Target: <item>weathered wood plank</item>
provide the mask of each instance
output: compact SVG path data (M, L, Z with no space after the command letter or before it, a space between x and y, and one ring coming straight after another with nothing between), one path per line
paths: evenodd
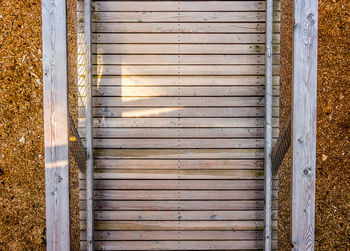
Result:
M139 139L148 138L211 138L238 138L242 137L247 138L264 138L264 128L141 128L143 129L135 128L94 128L94 137L99 138L121 138L126 139L135 138ZM278 138L278 128L273 128L273 136ZM82 130L81 137L84 138L84 134Z
M263 246L263 241L241 241L200 241L196 242L192 241L136 241L97 241L96 246L97 250L175 250L238 250L261 250ZM81 249L83 250L86 248L85 243L81 243Z
M45 165L46 210L46 241L48 250L70 250L70 223L69 196L70 192L69 185L69 138L68 115L68 91L67 68L66 1L44 0L42 3L42 31L43 53L43 77L44 121Z
M222 117L264 117L265 111L265 107L193 107L189 108L185 107L177 108L178 107L160 108L162 107L152 108L149 107L145 108L129 108L107 107L95 107L93 113L93 117L114 117L123 118L142 117L151 117L155 118L166 117L188 117L192 118L199 117ZM278 107L273 107L273 117L278 117ZM79 110L79 114L81 117L85 117L85 113L84 109L80 107Z
M192 241L201 240L262 240L263 236L262 231L96 231L95 235L97 240L130 240L137 241L142 239L143 240L194 240ZM81 233L81 240L85 240L85 233L83 230ZM123 213L122 211L117 213Z
M219 182L216 180L95 180L95 189L119 189L123 190L130 189L128 190L136 189L134 190L142 189L163 190L174 190L178 189L189 190L232 190L236 189L255 190L263 190L263 180L257 180L222 180ZM81 179L80 181L81 185L81 189L85 189L85 180Z
M249 107L264 106L264 97L158 97L154 98L146 97L93 97L93 106L100 106L131 107L187 107L218 107L222 106L227 107L233 107L237 106L244 107ZM278 100L276 100L276 105L278 105Z
M272 118L272 106L273 108L272 99L272 78L273 74L272 69L273 60L272 47L273 7L273 0L266 0L266 44L265 67L266 71L265 76L266 80L265 91L265 141L264 148L265 152L264 161L264 177L265 183L264 187L265 193L264 220L264 250L271 250L271 210L272 196L271 192L272 188L271 155L272 143L272 129L273 125Z
M98 76L104 75L123 76L132 76L136 75L151 76L157 75L164 76L211 76L216 75L218 76L223 75L230 76L234 75L239 76L251 75L252 76L261 75L265 75L265 67L262 65L149 65L145 66L139 65L107 65L99 66L93 65L93 72ZM279 74L279 66L276 64L273 68L274 74Z
M86 221L87 243L87 249L90 251L94 250L94 201L93 182L94 182L93 175L94 170L93 145L93 127L92 104L92 38L92 28L91 24L92 20L92 10L91 6L92 4L91 0L84 0L84 28L85 42L84 44L85 54L83 59L86 70L85 74L86 86L86 120L85 124L86 128L86 149L87 155L86 178L86 189L87 217Z
M155 43L160 44L169 43L173 43L177 40L177 44L197 44L199 40L202 43L225 44L249 44L253 43L264 44L265 42L265 34L244 34L240 33L234 34L214 34L216 33L208 34L181 33L177 34L163 34L152 33L146 34L138 34L126 33L121 36L118 34L99 33L95 33L92 38L93 43L116 43L125 44L129 43L140 44L140 43L144 44ZM280 34L273 34L273 43L279 43L280 39ZM78 36L78 41L81 41L79 34Z
M129 127L140 128L142 127L155 128L163 127L168 128L202 128L216 128L225 128L232 127L249 128L264 127L264 118L157 118L157 120L150 118L94 118L94 127L102 127L109 128L114 127L114 128L118 127L122 128L125 127L131 128ZM272 122L272 126L278 126L278 118L275 118ZM79 122L80 126L84 126L84 119L80 117Z
M189 200L193 201L198 200L235 200L243 198L249 200L259 200L264 199L264 192L260 190L260 191L249 190L247 191L188 191L179 190L167 191L159 191L158 190L156 194L153 190L139 190L135 191L113 190L99 190L95 192L95 196L96 200L150 200L154 201L171 200ZM85 195L85 189L79 192L81 195ZM249 219L247 218L239 218L242 219Z
M143 170L95 170L94 177L96 179L180 179L214 179L218 180L223 179L262 179L264 174L263 170L203 170L149 170L151 169ZM81 177L84 178L84 174L81 174Z
M180 86L176 87L158 87L160 86L154 87L136 87L132 86L128 87L120 86L93 86L93 96L101 96L105 97L109 96L120 97L153 97L168 96L179 97L190 96L188 97L198 96L202 97L207 96L213 96L217 97L222 96L228 96L232 97L237 96L264 96L265 86L220 86L212 87L208 86L204 87L200 87ZM277 86L273 88L273 95L279 95L279 87Z
M144 1L103 1L99 2L95 2L94 6L96 11L265 11L265 1L200 1L181 1L181 3L174 2L170 1L161 1L156 4L150 4Z
M93 23L94 22L126 23L131 22L143 23L152 22L161 22L168 23L173 22L177 23L188 22L194 22L198 23L202 22L206 23L211 22L240 22L242 23L247 22L265 22L265 12L243 12L239 11L223 12L213 12L215 11L206 12L202 11L202 12L157 12L152 11L130 12L98 12L98 11L94 13ZM274 21L280 21L279 12L275 12Z
M207 210L247 210L264 209L264 202L261 200L252 201L244 200L233 200L231 201L197 201L194 204L193 201L164 201L160 204L159 201L96 201L95 206L94 204L96 210L134 210L139 211L162 210L203 210L204 207ZM85 210L86 205L81 200L80 205L80 210ZM275 200L273 202L273 208L277 210L277 204Z
M233 86L240 85L238 86L255 85L265 85L265 76L258 76L253 76L183 76L179 79L172 76L109 76L93 77L93 85L104 86L108 86L112 85L119 86L165 86L178 85L180 80L181 86L199 86L211 86L213 87L218 85L221 86ZM279 76L273 76L273 85L279 85Z
M155 46L152 44L94 44L92 47L94 52L97 54L121 54L125 55L134 54L180 54L185 55L192 54L215 54L244 55L250 54L263 55L265 51L265 45L259 44L158 44ZM280 50L280 46L276 44L273 48L273 54L279 54Z
M173 220L176 221L203 221L207 220L214 221L223 221L240 220L244 219L249 220L263 220L263 210L255 210L251 211L96 211L95 214L96 220L112 220L116 221L123 220L132 221L130 220L143 221L164 221L162 220L169 221ZM81 211L81 220L84 220L86 216L86 211Z
M216 148L220 149L227 148L233 149L235 148L239 149L246 148L263 148L264 144L264 139L199 139L159 139L143 139L142 141L139 139L113 139L104 138L100 139L94 139L94 147L99 148L129 148L127 149L135 148L139 149L144 148L160 149L165 148L175 148L179 149L190 148Z
M291 222L292 226L292 240L293 250L314 250L315 206L316 148L317 84L317 40L318 18L318 0L304 1L294 0L294 17L295 23L294 27L293 78L292 112L293 116L292 123L292 207L291 214L292 218Z
M128 159L130 158L135 159L263 159L263 149L95 149L94 154L95 158L99 158Z
M107 160L95 160L95 168L98 169L166 169L164 170L173 169L263 169L263 161L259 160L136 160Z
M249 231L260 230L263 226L263 221L179 221L175 225L173 221L96 221L95 224L96 225L95 230L120 230L118 231L126 230L197 230L229 230L233 231L238 230L245 230ZM81 222L81 231L85 228L84 223L85 222Z
M265 65L265 56L261 55L194 55L183 55L179 54L177 55L95 55L93 58L93 64L101 65L105 64L110 65L116 64L129 65L174 65L172 64L181 65L206 65L217 64L224 65L222 64L231 65ZM279 62L279 55L275 55L273 58L274 62Z
M97 33L101 32L118 33L161 33L256 33L256 34L265 32L265 23L93 23L92 26L93 32ZM275 24L276 27L279 27L279 24Z

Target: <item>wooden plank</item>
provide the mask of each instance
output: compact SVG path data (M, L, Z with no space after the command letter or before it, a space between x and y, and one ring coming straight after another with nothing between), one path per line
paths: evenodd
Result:
M105 107L101 108L99 107L95 107L93 113L93 117L114 117L123 118L142 117L151 117L155 118L162 117L200 117L263 117L265 113L265 109L262 107L192 107L190 108L186 107L176 108L178 107L160 108L131 108ZM273 107L273 117L278 117L278 107ZM85 113L84 109L80 107L79 110L79 114L81 117L85 117Z
M52 250L70 250L70 223L69 196L70 192L69 185L69 138L68 115L68 91L67 68L67 52L66 1L44 0L42 3L42 31L43 53L43 81L44 123L45 163L46 214L46 241L47 249Z
M138 211L161 210L203 210L204 207L206 211L207 210L247 210L264 209L264 202L261 200L250 201L246 200L234 200L230 201L197 201L194 204L193 201L164 201L160 204L159 201L96 201L95 206L94 204L96 210L134 210ZM85 210L85 202L80 201L80 210ZM273 201L273 205L275 209L277 209L277 205L276 201Z
M239 241L180 241L121 241L97 241L96 246L97 250L261 250L263 246L263 241ZM81 243L81 249L84 250L85 248L85 243Z
M95 211L96 220L112 220L116 221L123 220L132 221L130 220L141 221L154 221L152 220L164 221L162 220L168 221L172 220L177 221L181 220L182 221L203 221L207 220L214 221L220 221L243 220L241 219L250 220L263 220L263 210L251 211ZM84 220L86 216L86 211L81 211L81 220Z
M239 240L262 240L263 235L261 231L96 231L95 235L97 240L131 240L135 241L144 240L192 240L194 241L199 240ZM85 240L85 233L83 230L81 233L81 240Z
M239 11L223 12L216 12L212 11L208 12L177 12L158 12L150 11L128 12L100 12L96 11L94 14L93 22L126 23L131 22L129 23L137 22L135 23L160 22L168 23L175 22L175 23L190 22L200 23L202 22L206 23L211 22L242 22L240 23L249 22L265 22L265 12L243 12ZM276 12L274 18L275 21L279 21L279 12Z
M226 75L230 76L234 75L241 76L249 75L253 76L260 75L264 75L265 69L264 65L194 65L149 65L145 66L141 65L107 65L99 66L93 65L93 72L97 75L131 76L136 75L151 76L155 75L168 76L198 76ZM273 66L274 74L279 74L279 66Z
M111 85L122 86L165 86L178 85L178 79L171 76L104 76L96 77L96 75L93 79L93 84L100 86L107 86ZM233 86L237 85L241 86L250 85L265 85L265 76L181 76L180 81L181 81L181 85L186 86L188 85L193 86L215 86L219 85L226 86ZM273 76L273 85L279 85L279 76Z
M316 141L317 94L317 40L318 18L318 0L305 1L294 0L294 21L295 19L294 32L293 73L292 120L292 211L291 209L292 240L293 250L314 250L315 206Z
M214 138L235 138L239 137L252 138L264 138L264 128L197 128L141 128L143 129L135 128L94 128L94 138L117 138L128 139L132 138L136 139L151 138ZM274 130L274 136L277 137L278 135L278 131L276 127ZM84 132L79 135L84 139Z
M92 63L100 65L106 64L111 65L111 64L134 65L170 65L174 64L181 65L201 65L216 64L237 65L251 64L258 65L264 64L264 56L260 55L95 55ZM276 60L278 60L278 56L275 56Z
M99 180L95 180L95 189L129 190L141 190L145 188L155 190L223 190L263 190L263 180L256 179L246 180L248 179L240 180L241 179L233 180L222 180L218 183L217 180L153 180L143 180L145 179L137 180L115 180L111 179L105 180ZM272 183L272 189L274 192L274 196L277 196L278 192L278 181L274 175L274 179ZM80 177L80 190L84 190L86 185L84 177Z
M182 1L178 3L170 1L160 1L155 4L149 4L149 2L141 1L99 1L94 3L95 11L265 11L265 1L197 1Z
M263 161L259 160L111 160L105 159L107 160L95 160L95 168L98 169L104 168L102 169L166 169L164 170L173 169L236 169L263 169Z
M93 95L98 96L133 97L133 96L140 97L148 97L171 96L183 97L186 96L229 96L264 96L265 89L264 86L222 86L212 87L208 86L204 87L191 87L187 86L169 87L135 87L113 86L93 86ZM273 87L273 95L279 95L279 87Z
M93 43L99 43L138 44L155 44L173 43L177 40L177 44L202 44L206 43L221 44L249 44L253 43L264 44L265 42L265 34L238 34L213 34L201 34L181 33L175 34L167 33L159 34L155 33L143 34L142 33L138 34L126 33L122 35L118 34L99 33L95 33L92 38ZM273 43L279 43L280 39L280 34L273 34ZM78 33L78 42L82 40Z
M95 158L102 158L109 159L107 158L128 159L130 158L135 159L263 159L263 150L259 149L160 149L95 149L94 154Z
M95 180L95 189L119 189L123 190L127 189L131 190L132 189L144 189L144 188L156 190L172 190L176 189L193 190L230 190L237 189L256 190L263 189L263 180L222 180L219 182L216 180L130 180ZM80 180L81 188L85 188L85 180Z
M265 32L265 23L93 23L92 26L93 32L97 33L101 32L116 33L180 33L253 33L257 34ZM275 24L277 30L280 24Z
M92 10L91 6L92 4L91 0L84 0L84 21L85 49L85 53L84 62L86 69L85 75L86 83L86 123L86 151L87 155L86 176L86 192L87 214L86 221L87 243L87 249L90 251L94 251L94 194L93 190L94 184L93 174L94 170L93 145L93 128L92 105L92 46L91 48L92 40L91 36L92 32L91 24L92 20Z
M166 170L171 169L233 169L263 169L263 161L259 160L136 160L138 159L130 160L110 160L107 159L103 160L95 160L95 168L98 169L162 169Z
M145 240L186 240L238 240L263 240L263 231L96 231L95 236L96 240L133 240L133 241L142 239ZM80 235L80 240L84 241L86 238L86 232L81 230ZM272 236L273 240L277 240L277 232L275 229Z
M238 230L245 230L249 231L260 230L263 226L263 221L179 221L175 225L173 221L96 221L95 224L96 225L95 230L116 230L120 231L125 230L181 230L218 230L229 230L233 231ZM81 222L81 230L85 229L84 222Z
M264 187L265 193L264 222L264 250L271 250L271 209L272 197L271 193L272 187L271 153L272 147L272 105L272 75L273 77L272 69L272 65L273 61L272 57L272 44L273 8L273 0L267 0L266 5L266 54L265 59L266 71L265 76L266 80L265 91L265 108L266 112L265 119L265 135L264 148L265 152L264 161L264 169L265 173L264 177L265 183Z
M95 214L97 220L101 220L128 221L195 221L220 221L243 220L241 219L250 220L264 220L264 210L251 210L247 211L243 210L233 211L181 211L175 210L177 211L96 211ZM80 211L81 221L83 221L86 217L86 211ZM276 221L278 216L277 213L277 209L272 211L274 221Z
M184 55L191 54L189 55L198 54L216 54L243 55L252 54L263 55L265 51L265 45L257 44L191 44L158 44L155 46L152 44L94 44L92 47L94 52L97 54L121 54L125 55L132 54L180 54ZM279 54L280 50L280 46L276 44L273 48L274 54Z
M264 97L157 97L155 98L145 97L95 97L93 99L93 105L99 107L97 106L102 106L133 107L178 107L193 107L233 107L238 106L240 107L263 106L264 102Z
M118 190L99 190L94 192L95 198L97 200L150 200L154 201L171 200L188 200L192 201L201 200L237 200L243 198L249 200L259 200L264 199L264 191L259 191L250 190L246 191L185 191L181 190L163 191L160 190L155 193L153 190L134 190L130 191ZM85 190L81 190L80 193L81 196L86 195ZM246 219L243 214L241 219Z
M231 149L238 148L263 148L264 144L264 139L165 139L143 139L142 141L139 139L108 139L105 138L101 139L94 139L94 147L99 148L129 148L127 149L135 148L139 149L144 148L150 148L154 149L161 148L176 148L180 149L189 148L231 148Z
M208 128L214 127L219 128L228 128L232 127L249 128L264 127L264 118L157 118L157 120L150 118L94 118L94 127L103 127L108 128L113 127L117 127L121 128L126 127L140 128L141 127L156 128L160 127L173 128L193 128L191 127L199 128L203 127ZM278 120L277 118L273 120L273 125L274 127L278 126ZM82 127L84 124L84 119L80 118L79 123Z
M129 170L95 170L94 177L96 179L214 179L218 180L223 179L262 179L264 174L262 170L201 170L141 170ZM82 179L85 175L81 174Z

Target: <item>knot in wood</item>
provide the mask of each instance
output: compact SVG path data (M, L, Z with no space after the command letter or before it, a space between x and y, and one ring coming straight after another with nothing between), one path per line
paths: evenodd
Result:
M308 50L308 56L310 55L310 51L309 51L314 41L316 28L315 27L315 23L314 14L310 12L306 17L306 20L304 21L303 28L303 41Z

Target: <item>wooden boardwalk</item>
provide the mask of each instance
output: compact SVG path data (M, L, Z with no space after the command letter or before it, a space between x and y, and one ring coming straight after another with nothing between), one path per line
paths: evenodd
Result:
M93 120L95 219L95 249L102 250L263 250L264 210L264 137L265 115L265 1L94 1L92 20L93 84L92 90ZM275 1L273 45L273 137L278 137L279 53L279 4ZM81 173L81 248L86 249L85 175ZM273 227L276 226L277 210L277 187L274 182L272 210ZM84 97L81 97L79 127L85 128ZM272 245L276 247L276 231L272 232Z

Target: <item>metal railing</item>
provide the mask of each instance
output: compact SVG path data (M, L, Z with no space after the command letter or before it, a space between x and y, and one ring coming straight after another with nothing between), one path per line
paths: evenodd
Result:
M86 168L86 163L87 159L86 150L83 144L78 132L72 119L70 113L69 116L69 148L70 152L74 159L77 165L80 170L85 170Z
M274 174L276 174L278 170L279 167L283 161L285 157L285 156L289 149L291 144L291 117L289 117L283 129L280 133L276 143L272 150L272 170Z

